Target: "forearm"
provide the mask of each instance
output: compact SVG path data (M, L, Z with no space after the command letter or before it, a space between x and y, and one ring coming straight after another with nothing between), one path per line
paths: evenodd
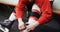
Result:
M44 12L38 20L39 23L41 24L46 22L49 21L50 17L51 19L52 13L50 12L48 13L47 11L45 14Z
M19 0L18 4L17 4L15 9L16 11L16 17L18 18L22 18L23 16L25 5L27 1L28 0Z
M18 18L18 23L24 22L22 20L22 18Z
M42 13L39 19L38 20L39 23L41 24L46 22L49 21L50 17L52 16L52 12L49 0L46 0L41 3L43 3L41 7L40 5L41 9L41 11Z

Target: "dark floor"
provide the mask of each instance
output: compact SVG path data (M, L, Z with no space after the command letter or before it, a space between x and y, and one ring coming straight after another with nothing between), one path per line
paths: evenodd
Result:
M52 21L46 24L42 25L41 24L41 28L42 30L40 31L45 31L46 28L46 32L60 32L59 30L60 28L60 18L59 20L60 16L60 15L55 16L57 15L55 13L52 18L55 20L53 21ZM0 4L0 21L2 21L8 18L13 10L14 7L10 6L5 6L7 5ZM20 32L18 29L17 25L18 23L19 22L15 21L12 26L10 30L10 32ZM57 22L56 23L56 21L57 21ZM44 27L43 28L43 26L44 26ZM48 28L49 28L49 29L48 30Z

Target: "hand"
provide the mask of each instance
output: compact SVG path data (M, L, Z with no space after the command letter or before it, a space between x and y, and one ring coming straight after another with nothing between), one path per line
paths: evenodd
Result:
M18 20L18 26L19 30L21 30L25 29L25 27L24 23L20 17Z
M29 22L30 22L28 26L27 25L27 29L28 31L33 30L39 25L39 22L33 19L29 19L28 23Z

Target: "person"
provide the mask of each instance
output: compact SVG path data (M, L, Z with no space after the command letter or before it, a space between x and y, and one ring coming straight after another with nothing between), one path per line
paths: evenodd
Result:
M36 16L38 14L39 15L40 12L42 12L42 15L40 17L35 17L35 15L33 15L31 14L31 16L29 17L29 21L28 22L32 22L30 21L31 19L30 18L34 18L34 19L40 18L37 21L33 21L34 22L32 26L32 28L34 27L34 28L40 24L44 23L45 21L47 21L51 16L52 15L51 8L50 8L50 3L49 3L49 0L39 0L39 1L35 0L33 0L38 2L35 2L36 4L33 4L36 5L37 4L39 6L39 9L41 8L41 11L40 10L37 11L37 10L35 11L35 9L32 9L32 13L34 14L34 13L36 13ZM18 26L20 30L26 27L24 27L24 23L23 23L21 18L22 18L23 13L22 13L24 9L23 8L25 4L25 0L19 0L18 5L16 6L16 15L19 23ZM27 26L27 28L29 31L34 29L31 29L29 30L29 28L31 28L31 24ZM22 26L20 27L20 24L22 24ZM42 3L45 3L42 5ZM41 1L41 3L39 1ZM11 15L15 13L13 13ZM31 1L31 0L28 0ZM20 7L20 6L22 6ZM35 8L37 8L35 7ZM22 9L20 10L20 9ZM21 10L23 10L21 11ZM47 17L47 16L49 16ZM15 18L16 19L16 17ZM37 25L35 26L35 25ZM27 0L26 0L27 1ZM24 4L23 3L24 3ZM46 4L47 4L47 5ZM46 6L45 5L46 5ZM36 12L37 12L37 13ZM35 27L34 26L35 26Z
M50 2L51 8L52 8L54 0L49 0Z
M39 25L44 23L48 21L52 14L51 8L50 5L49 0L37 0L39 1L35 0L34 1L37 6L38 4L39 9L41 9L42 14L41 15L38 20L34 21L34 23L28 25L27 27L28 31L33 30L35 29L33 28L35 28ZM18 20L18 27L21 31L22 30L25 28L24 22L22 20L24 10L25 4L29 1L30 2L34 0L20 0L17 5L16 8L16 16ZM37 10L34 10L34 8L31 15L32 17L31 18L34 16L38 15L36 14L40 15L39 13L41 13ZM35 20L37 17L34 17Z

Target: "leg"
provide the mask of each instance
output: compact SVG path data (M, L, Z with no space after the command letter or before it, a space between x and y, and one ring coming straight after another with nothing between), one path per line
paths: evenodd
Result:
M36 29L32 31L34 32L41 32L39 31L44 32L60 32L59 28L60 30L60 28L57 20L53 18L51 18L51 21L50 19L49 23L41 25L39 25L39 26L35 28Z
M32 24L32 20L34 23L35 21L34 22L33 19L36 20L40 17L41 13L41 11L39 7L35 4L33 4L32 9L32 11L30 15L28 23L29 22L30 23L31 22Z
M35 21L37 21L41 14L41 11L40 8L36 4L33 4L33 6L32 6L32 12L31 12L31 15L30 14L29 21L28 21L28 24L32 24L35 23ZM38 29L35 31L35 28L34 31L30 31L30 32L37 32L38 31ZM40 30L40 29L39 29ZM39 32L40 32L40 31Z
M50 1L51 8L53 8L53 2L55 1Z
M0 22L0 24L6 27L10 28L16 18L15 13L16 12L12 12L9 18L5 20L2 22Z
M16 19L15 12L16 11L13 11L8 19L11 21L14 21Z

